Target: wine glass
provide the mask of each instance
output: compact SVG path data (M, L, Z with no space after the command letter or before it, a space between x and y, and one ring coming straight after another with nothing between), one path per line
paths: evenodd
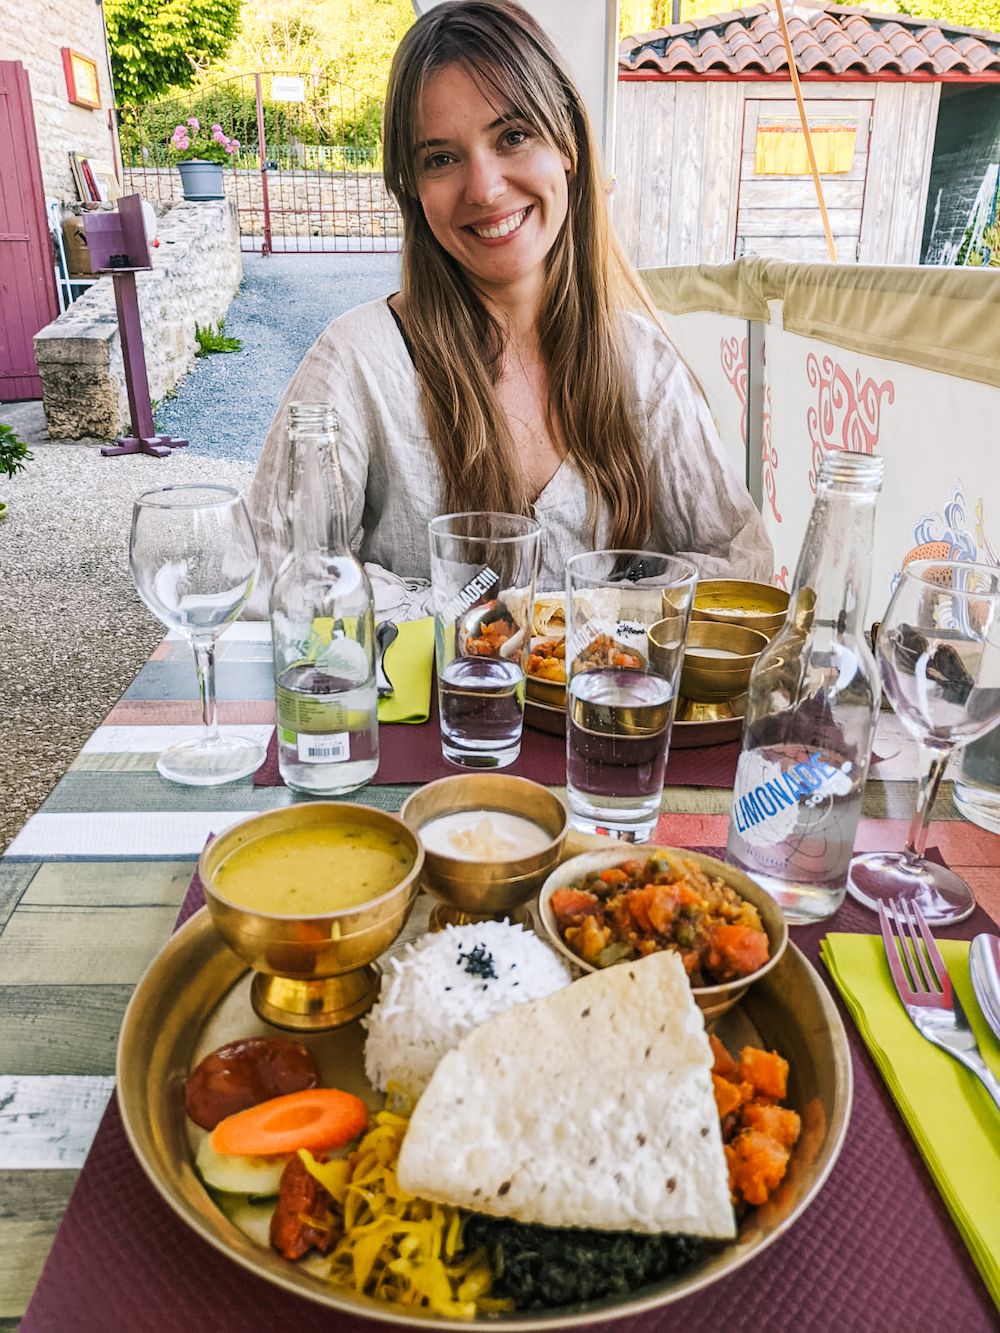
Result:
M903 853L874 852L852 859L847 886L853 897L874 910L879 902L898 897L918 903L928 922L941 925L962 922L976 907L970 886L951 870L924 859L930 813L951 752L986 733L1000 718L1000 568L971 562L919 560L905 566L877 635L877 654L883 687L896 714L919 743L921 763L916 811Z
M188 638L194 651L203 719L203 734L167 749L157 760L157 770L168 780L193 785L215 785L249 775L264 761L265 748L253 739L219 733L215 697L215 639L222 629L237 619L254 586L259 566L258 548L249 517L238 491L228 486L200 485L167 486L141 494L134 504L130 540L130 570L140 598L165 625Z

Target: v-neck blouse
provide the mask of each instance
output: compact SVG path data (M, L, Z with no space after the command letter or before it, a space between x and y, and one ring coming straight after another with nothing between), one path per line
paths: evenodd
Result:
M268 591L288 545L287 514L291 459L287 420L288 404L295 401L332 402L339 419L339 450L345 483L350 545L364 562L408 581L430 579L427 523L442 511L440 471L420 406L419 384L398 318L384 298L361 305L332 321L300 363L280 403L259 460L250 496L250 508L261 551L261 575L249 608L250 618L266 616ZM722 446L703 397L667 338L649 319L627 314L625 328L635 385L635 411L653 493L653 528L646 547L691 558L705 577L737 577L771 581L773 556L760 516ZM538 589L563 590L565 561L573 553L609 545L610 516L605 505L598 506L595 539L590 541L587 487L570 456L563 460L537 498L533 509L544 530Z

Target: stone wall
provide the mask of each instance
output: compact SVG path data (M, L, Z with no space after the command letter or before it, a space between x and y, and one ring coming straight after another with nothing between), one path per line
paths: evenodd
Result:
M268 200L273 236L402 236L401 216L386 188L381 174L362 172L274 171L267 173ZM238 209L241 234L260 238L264 228L262 172L252 169L223 170L225 193ZM152 202L170 202L181 197L181 183L178 171L170 168L134 169L125 168L125 192L136 191Z
M236 211L229 201L182 202L164 211L158 222L158 247L151 249L153 270L137 273L137 288L150 396L155 404L192 368L197 350L195 325L214 328L224 317L243 276ZM34 351L43 387L43 400L49 437L53 440L110 439L131 429L112 277L105 275L62 315L35 335Z
M114 165L117 154L109 113L113 106L102 8L92 0L4 0L0 22L0 60L20 61L28 72L45 195L67 202L79 198L67 155L72 151ZM67 47L97 64L101 108L83 108L69 102L61 52Z

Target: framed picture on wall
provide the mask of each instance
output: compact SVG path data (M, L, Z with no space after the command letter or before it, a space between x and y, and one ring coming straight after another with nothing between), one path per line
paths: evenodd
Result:
M99 109L101 105L98 77L97 63L69 48L62 48L62 54L69 101L76 105L92 109Z

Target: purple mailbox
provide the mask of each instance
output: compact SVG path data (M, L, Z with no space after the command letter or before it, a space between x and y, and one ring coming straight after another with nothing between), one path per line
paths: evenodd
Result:
M118 437L115 445L102 447L102 453L107 456L141 452L160 457L167 456L172 448L185 446L189 441L156 434L151 409L135 278L136 272L152 268L139 194L119 198L117 213L87 213L83 219L93 272L111 273L113 279L131 422L131 435Z

